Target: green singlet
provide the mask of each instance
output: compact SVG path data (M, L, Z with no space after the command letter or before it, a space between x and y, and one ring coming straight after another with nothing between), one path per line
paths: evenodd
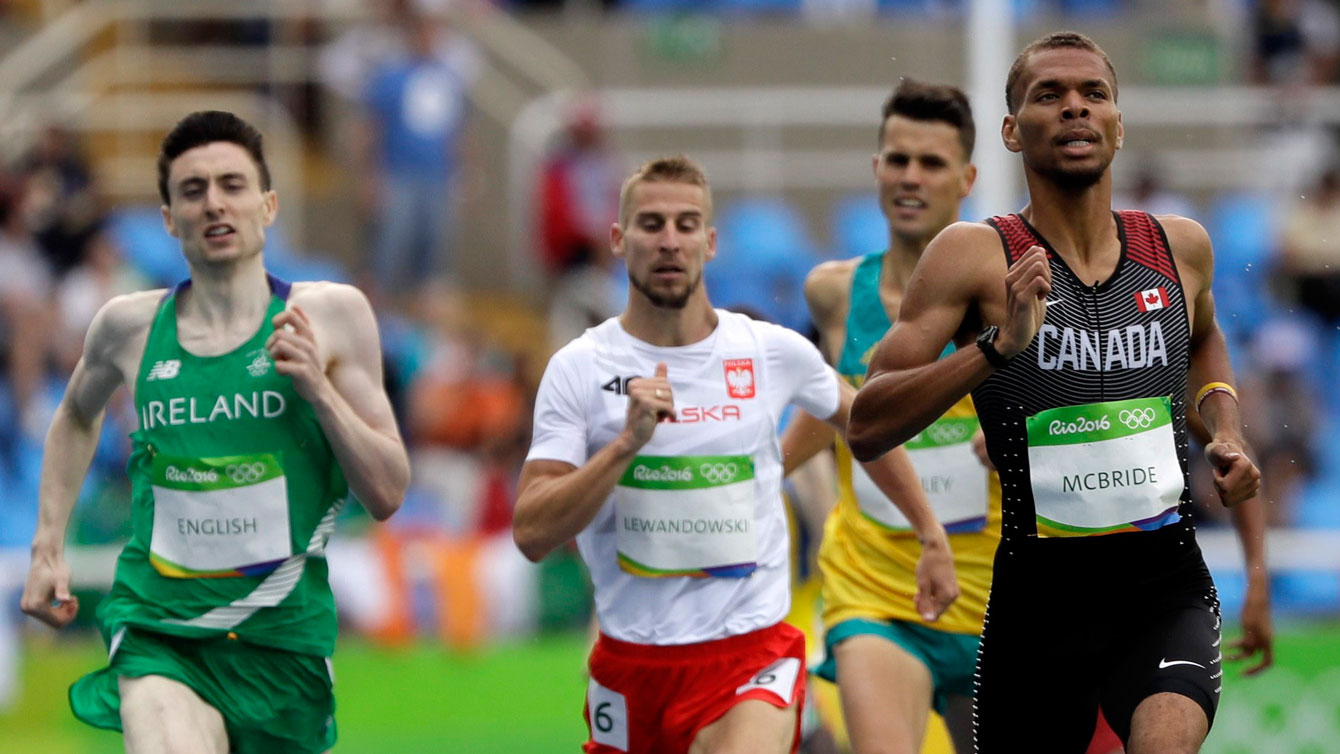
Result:
M132 537L119 557L112 590L98 608L97 621L116 663L113 638L125 628L190 639L234 639L239 646L254 645L319 658L332 656L338 623L324 552L349 488L311 406L297 394L289 377L277 373L265 347L274 317L284 309L290 285L269 276L272 295L262 326L250 339L227 354L213 357L194 356L178 344L177 301L189 280L165 295L153 322L139 369L134 398L139 421L127 470L132 487ZM79 706L102 671L77 682L70 695L77 715L87 720L98 716Z

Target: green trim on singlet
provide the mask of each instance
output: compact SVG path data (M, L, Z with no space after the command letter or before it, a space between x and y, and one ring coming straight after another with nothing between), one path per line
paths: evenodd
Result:
M886 311L880 296L880 285L883 261L887 252L883 251L865 255L853 271L842 351L835 368L843 378L859 386L865 376L871 355L883 336L893 324ZM940 354L941 359L957 350L952 340Z
M892 323L880 299L879 285L885 251L865 255L852 273L848 311L845 325L843 347L836 368L839 374L850 381L856 381L864 378L871 353L881 337L891 327Z

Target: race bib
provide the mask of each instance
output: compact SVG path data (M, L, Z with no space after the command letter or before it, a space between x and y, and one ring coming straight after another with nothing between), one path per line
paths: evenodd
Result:
M160 574L174 578L221 578L262 575L271 571L292 554L285 473L276 455L268 454L207 458L191 458L156 454L151 467L154 515L150 546L150 561Z
M617 551L621 570L642 577L746 577L756 569L757 550L754 531L754 468L752 458L746 455L704 456L637 456L615 488Z
M928 427L903 446L908 452L932 509L949 534L980 531L985 528L988 509L988 473L972 449L971 441L980 424L977 417L942 418ZM911 523L877 486L861 465L852 459L852 490L863 516L880 527L901 532L912 532Z
M1184 487L1182 468L1176 452L1170 397L1158 397L1054 408L1029 417L1026 422L1031 482L1039 537L1071 537L1154 530L1179 521L1178 506Z

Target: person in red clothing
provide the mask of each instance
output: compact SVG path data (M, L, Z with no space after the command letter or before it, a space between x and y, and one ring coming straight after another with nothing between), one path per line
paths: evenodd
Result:
M564 138L542 167L537 200L537 225L541 258L552 285L549 317L552 342L556 348L618 312L611 271L613 262L608 243L608 218L617 215L623 170L622 162L609 147L598 109L591 100L580 100L569 110Z

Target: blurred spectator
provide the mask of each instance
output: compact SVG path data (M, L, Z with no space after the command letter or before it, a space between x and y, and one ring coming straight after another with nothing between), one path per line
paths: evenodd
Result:
M1298 305L1315 314L1330 325L1340 324L1340 166L1333 166L1323 174L1316 189L1292 203L1285 213L1274 260L1277 276L1288 289L1287 293Z
M94 187L91 168L76 137L64 128L53 124L43 129L28 154L21 160L20 171L26 180L25 210L29 227L55 274L59 277L81 260L83 243L88 237L90 229L98 220L100 209Z
M409 0L373 0L372 5L372 18L367 22L354 25L336 38L323 49L318 59L318 74L323 84L346 101L353 104L361 102L373 73L389 61L403 57L407 52L404 36L398 20L408 12Z
M618 157L609 149L595 103L587 100L576 103L568 114L565 138L543 164L537 206L542 255L551 293L549 317L550 341L556 349L619 311L612 276L615 262L610 251L610 227L617 218L623 169Z
M1135 180L1128 192L1117 192L1113 199L1113 208L1141 210L1155 215L1172 214L1187 217L1194 217L1199 214L1190 200L1186 195L1168 188L1163 183L1160 170L1156 166L1159 157L1155 155L1152 161L1148 161L1141 165L1137 172Z
M426 343L424 360L417 371L409 390L407 432L415 447L447 449L467 454L492 452L495 446L515 441L526 421L524 396L518 383L513 356L488 345L469 321L460 294L442 282L425 287L417 299L417 307Z
M47 318L45 306L51 285L51 273L26 222L26 195L22 180L0 178L0 352L4 355L7 392L20 419L21 430L38 439L45 434L45 426L36 426L39 417L29 409L37 403L32 400L40 390L45 361ZM0 456L7 456L12 447L4 438L6 434L13 440L15 427L8 427L9 432L0 432Z
M114 296L151 288L150 282L125 263L117 244L101 222L89 228L79 243L82 253L82 261L67 273L57 286L58 320L53 337L54 358L61 372L67 374L72 371L82 352L84 336L98 310Z
M1253 19L1254 55L1251 78L1258 83L1281 85L1320 84L1334 82L1340 57L1340 13L1329 0L1259 0Z
M381 293L400 292L447 271L447 257L454 233L459 172L459 145L466 120L469 93L478 75L479 55L470 39L450 31L438 15L420 13L415 6L404 6L396 17L406 53L378 63L371 71L363 98L364 110L359 150L362 185L360 199L365 214L375 225L371 266Z

